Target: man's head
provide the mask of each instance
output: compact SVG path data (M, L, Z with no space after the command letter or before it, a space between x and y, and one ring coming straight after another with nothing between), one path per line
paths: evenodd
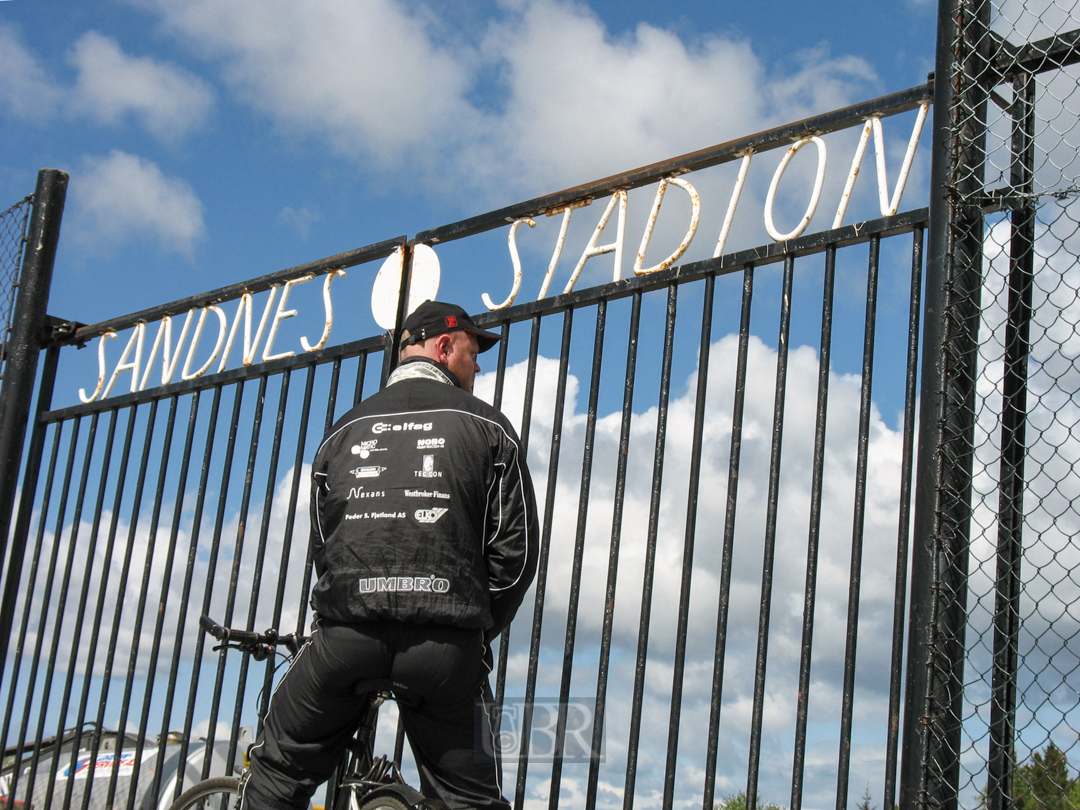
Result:
M462 308L452 304L430 300L424 302L406 318L400 350L401 359L418 356L428 357L448 367L458 380L464 390L472 392L475 376L481 370L476 360L477 355L493 347L502 336L479 329Z

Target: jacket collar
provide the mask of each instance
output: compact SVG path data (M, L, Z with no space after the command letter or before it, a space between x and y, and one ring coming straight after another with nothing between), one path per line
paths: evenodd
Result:
M459 387L460 385L454 374L446 367L429 358L423 357L412 357L401 363L390 375L387 381L387 387L405 380L416 379L427 379Z

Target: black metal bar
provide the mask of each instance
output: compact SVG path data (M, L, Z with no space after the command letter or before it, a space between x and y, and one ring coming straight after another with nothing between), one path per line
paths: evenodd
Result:
M573 309L563 312L563 330L560 363L552 427L543 523L541 530L539 557L534 585L535 595L524 710L522 718L515 800L515 806L519 810L523 807L528 768L532 717L538 671L540 642L546 593L547 576L561 446L563 420L573 317ZM538 349L539 319L535 322L533 348ZM530 366L535 369L536 351L530 351ZM557 801L558 789L553 791ZM535 374L529 374L530 383Z
M713 676L710 710L709 734L707 743L703 810L714 810L716 769L718 756L718 744L726 658L728 621L730 610L730 588L743 428L753 290L754 267L750 265L744 269L738 350L733 401L722 558L719 584L716 638L714 649Z
M511 628L507 627L501 635L499 642L499 652L496 673L496 681L494 694L495 704L499 709L496 714L494 723L496 734L501 727L501 709L504 701L507 663ZM502 398L505 380L510 328L509 322L504 322L501 326L495 388L492 403L495 408L502 409Z
M702 320L697 367L697 383L695 395L695 411L692 439L680 590L672 681L663 803L664 809L673 807L684 677L695 544L697 529L697 518L706 402L711 352L711 333L715 287L715 277L709 276L706 280L703 296Z
M808 134L820 135L859 125L868 117L875 115L887 116L911 110L930 99L933 92L933 84L926 84L876 99L694 152L504 208L455 223L421 232L412 241L430 243L450 241L502 226L524 217L555 213L567 206L606 196L617 190L637 188L674 175L686 174L740 158L748 150L758 153L780 147L788 147L794 141Z
M135 546L141 506L156 420L158 403L154 401L150 404L132 507L130 515L127 540L120 575L116 583L116 597L113 618L101 684L95 733L91 749L92 756L96 759L104 729L104 719L109 697L109 687L115 662L117 647L123 616L128 578ZM126 681L121 710L121 721L117 726L121 737L118 741L117 757L109 773L107 804L111 807L115 796L123 734L126 730L126 715L130 698L130 690ZM95 769L88 773L84 810L88 807L92 781ZM133 647L137 646L133 637Z
M1021 567L1023 555L1024 504L1029 341L1032 306L1036 211L1031 203L1011 212L1010 273L1002 397L997 556L994 623L987 798L988 810L1007 810L1012 806L1018 649L1020 623ZM1035 124L1035 77L1021 73L1014 80L1011 187L1018 194L1030 194L1033 185Z
M164 621L169 607L168 602L174 559L179 544L182 515L199 411L200 392L195 392L190 400L188 423L182 455L169 535L166 564L162 577L162 586L159 598L152 653L148 670L149 676L140 728L148 728L151 690L157 665L161 640L164 634ZM163 768L166 758L167 742L182 646L183 621L187 612L187 599L190 586L194 556L193 547L189 554L182 585L180 604L174 608L178 621L166 685L166 691L161 717L162 723L158 736L158 753L149 795L159 796ZM197 536L197 532L193 526L192 536Z
M51 402L60 352L56 349L47 349L38 398L33 416L33 427L27 453L18 513L14 525L13 540L5 573L3 592L0 600L0 679L5 669L10 641L10 633L17 602L22 592L19 586L22 574L24 554L19 548L25 549L35 508L34 504L48 428L41 420L41 416ZM13 671L13 679L17 673L17 666ZM0 555L0 566L5 561Z
M613 501L612 529L609 550L604 612L598 668L597 689L586 803L586 810L594 810L599 777L599 751L601 750L610 662L618 568L619 563L631 423L632 419L642 295L637 292L632 300L627 347L626 373L620 431L619 450L616 462L615 489Z
M90 480L90 466L94 451L97 432L98 416L94 416L91 420L72 518L65 564L59 599L53 609L55 617L52 645L50 650L48 679L42 693L47 698L43 701L39 723L38 740L42 739L46 713L51 705L51 682L60 653L60 642L66 610L69 585L74 572L75 555L87 487ZM82 616L81 611L75 614L74 640L70 649L65 683L60 702L58 728L54 738L58 741L62 739L69 703L72 679L75 668L71 653L78 649L78 642L81 634ZM48 784L44 806L51 806L60 757L60 747L58 743L51 762L47 779ZM89 577L89 563L83 573L84 583L81 594L86 594ZM58 543L58 532L53 542ZM65 510L61 509L61 518ZM73 445L72 457L75 449ZM92 556L89 561L92 565Z
M756 808L764 707L769 628L771 615L771 601L775 556L776 526L779 504L779 485L785 402L794 264L794 256L789 256L785 261L780 313L775 390L764 545L754 689L746 796L746 805L749 810Z
M26 693L26 701L23 717L22 738L25 742L35 695L38 670L42 662L42 653L48 620L51 613L53 588L57 583L58 563L64 524L82 422L76 420L72 427L70 443L67 453L59 504L57 510L44 586L41 592L35 593L35 603L40 604L40 614L36 623L35 642L29 683ZM45 675L40 695L40 711L33 743L33 750L27 778L27 794L32 795L43 745L43 735L47 708L50 703L50 695L56 659L50 658L45 667ZM67 589L67 578L60 585L62 601ZM62 623L63 616L62 612L57 618L56 631ZM27 592L34 593L37 589L30 587ZM28 601L26 613L30 613L30 605Z
M355 384L353 400L354 405L360 402L363 398L363 393L365 378L367 361L369 356L366 352L359 355L358 360L358 366ZM332 410L328 416L327 431L333 423Z
M84 343L109 331L117 332L134 326L139 323L153 322L169 316L185 313L190 310L237 298L246 293L254 294L308 274L318 275L384 258L406 242L406 237L402 236L272 273L247 281L105 321L77 328L72 335L60 341L63 345Z
M26 534L10 535L28 419L30 415L40 352L43 347L41 334L46 322L46 312L65 199L68 176L58 170L44 169L39 171L10 333L5 349L4 378L0 393L0 468L5 472L0 477L0 565L8 552L9 536L11 544L9 563L8 582L17 582L25 550ZM0 670L10 641L11 620L6 587L5 597L0 610Z
M659 526L664 456L665 447L678 288L672 284L668 289L663 357L662 361L649 515L645 556L644 575L634 684L628 745L625 789L623 801L624 810L630 810L633 806L644 693L655 567L655 559Z
M82 650L81 639L88 601L105 499L117 424L117 413L113 411L110 415L102 462L100 466L101 471L91 531L86 551L86 563L73 636L72 648ZM64 696L64 702L59 713L60 723L57 734L58 739L65 724L71 692L77 668L74 661L69 664ZM85 715L87 690L85 684L89 682L92 672L93 650L88 657L80 703L73 726L80 733ZM68 779L61 802L64 807L70 806L74 780ZM72 748L68 771L73 773L78 760L79 746L75 744ZM58 750L54 762L58 764L61 758ZM55 780L55 770L50 776L50 780ZM105 572L101 571L102 580L106 578Z
M1025 74L1032 75L1063 68L1080 62L1080 29L1022 45L1018 48L1005 47L994 59L994 72L1004 80L1013 80Z
M825 456L825 445L831 360L831 346L836 252L835 248L826 252L823 282L819 361L810 509L805 577L797 710L796 715L790 810L799 810L802 806L811 669L820 541L821 509Z
M231 478L245 385L241 383L236 388L226 444L219 498L207 568L202 609L202 615L209 614L223 531L229 491L228 483ZM208 778L223 685L226 651L222 650L218 655L201 775L201 779ZM189 707L193 707L193 700L200 668L196 667L192 677L192 698L189 702ZM198 633L197 656L204 648L205 634ZM231 602L226 620L226 624L231 623ZM231 774L231 761L228 766Z
M874 356L879 267L879 240L873 239L870 244L868 267L860 403L851 553L850 560L843 689L842 697L836 804L837 810L846 810L850 771L852 717L854 708L855 671L858 635L858 624L861 594L861 577L866 508L869 438L873 405L872 400Z
M285 587L292 547L294 523L298 506L303 464L306 454L307 435L314 390L315 368L309 366L303 397L291 477L290 493L284 528L279 566L279 578L276 590L271 627L279 627L284 603ZM307 601L307 587L301 594L301 605ZM271 671L269 671L265 689L269 692ZM296 629L299 634L302 630L302 625Z
M12 676L2 730L2 737L6 742L14 714L14 706L22 663L23 651L28 635L32 604L33 585L37 580L41 562L47 516L52 502L52 493L63 428L59 427L54 433L46 479L37 525L37 531L31 558L31 567L26 580L31 586L23 589L24 597L23 608L12 668ZM28 718L28 709L24 709L18 735L18 742L14 761L21 764L25 747ZM14 802L18 780L22 769L15 768L9 787L9 799ZM33 692L33 679L23 690L28 694ZM36 659L31 665L31 679L36 675Z
M389 375L398 364L400 347L404 330L404 323L409 314L410 292L412 268L415 253L412 244L407 244L401 247L402 255L402 268L395 311L394 328L389 332L383 359L383 370L380 385L384 386Z
M134 437L136 418L135 408L131 406L128 410L128 420L115 489L109 529L102 564L102 575L100 579L97 603L91 626L91 636L86 653L86 667L78 714L78 727L82 729L89 704L93 670L101 633L104 626L103 618L106 606L108 588L112 579L104 573L110 570L117 536L128 468ZM91 740L90 753L92 761L96 759L100 742L101 723L100 719ZM93 773L88 773L81 809L87 810L89 806ZM107 663L111 667L111 657ZM98 715L103 714L103 708Z
M886 747L886 764L882 810L894 810L896 803L897 771L901 715L900 715L906 606L908 601L908 570L912 483L914 462L915 426L915 412L918 395L917 387L921 305L923 246L923 230L917 228L913 237L904 415L895 582L888 728Z
M226 626L231 625L241 570L241 564L247 533L248 517L260 442L268 377L262 376L259 380L259 385L252 422L250 447L239 511L239 517L233 553L225 615ZM235 761L241 717L243 712L247 675L251 656L241 655L238 675L236 679L237 688L231 725L231 732L226 762L231 763ZM221 664L224 665L226 650L222 650ZM254 629L249 620L248 630ZM223 675L223 667L218 673Z
M268 467L266 489L252 581L251 596L248 609L247 628L254 631L262 581L262 574L268 539L277 480L277 472L291 378L291 372L285 372L281 380L277 414ZM271 658L265 662L264 673L264 685L271 680L275 666L275 661ZM270 689L263 689L263 703L258 710L260 718L265 715L270 699ZM278 627L276 617L271 626Z
M926 295L918 471L916 485L907 676L908 710L905 714L900 802L903 808L926 804L948 810L956 807L959 769L970 507L974 392L982 260L983 216L974 202L982 197L982 169L985 158L987 88L971 77L987 76L986 55L990 3L985 0L939 0Z
M579 604L589 498L591 490L592 466L606 318L606 303L602 302L597 309L594 339L589 401L587 413L574 548L563 655L563 663L560 686L555 745L552 769L552 787L549 799L551 810L556 810L561 782L567 710L570 694Z
M147 539L143 548L144 562L134 620L132 627L132 640L118 726L121 732L126 730L140 655L142 631L146 606L149 596L167 473L177 413L178 398L172 398L166 421ZM135 762L132 776L133 784L137 784L138 765L143 753L156 658L160 643L160 634L156 633L151 642L151 659L143 695L143 704L135 749ZM111 771L108 805L113 806L114 792L118 783L120 761L123 749L123 736L117 742L115 763ZM127 810L133 810L135 791L131 789L128 794ZM137 514L133 519L132 541L138 521ZM147 447L152 444L152 432L147 432ZM118 601L122 606L125 589L121 589ZM167 577L160 587L167 589ZM147 469L144 463L143 472Z
M183 638L186 630L189 601L197 557L213 450L215 443L218 417L221 400L221 388L216 388L214 393L205 434L206 438L193 516L189 549L175 639L174 668L178 666L183 649ZM203 650L203 633L198 633L193 657L192 676L189 686L188 699L179 745L178 762L186 762L187 759ZM184 789L184 781L178 778L173 795L174 801ZM170 673L170 685L176 681L176 669ZM171 704L167 700L166 722L171 714ZM202 615L207 615L210 611L203 611Z

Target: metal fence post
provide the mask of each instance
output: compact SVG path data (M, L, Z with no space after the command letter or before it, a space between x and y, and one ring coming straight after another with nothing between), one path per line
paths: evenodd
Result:
M42 169L39 173L18 293L13 316L4 383L0 397L0 561L7 551L27 423L33 398L39 355L43 347L43 338L50 287L69 175L54 169ZM22 545L17 537L12 537L7 577L10 584L12 572L21 569ZM0 651L7 649L10 614L0 610Z
M979 207L986 121L985 51L989 4L986 0L940 0L935 81L930 212L924 317L925 321L919 445L916 485L903 757L900 790L900 807L956 808L958 801L968 558L970 531L975 382L982 262L983 213Z

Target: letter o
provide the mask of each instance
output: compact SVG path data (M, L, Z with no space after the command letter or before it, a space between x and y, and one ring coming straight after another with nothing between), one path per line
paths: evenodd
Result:
M773 177L765 202L764 219L767 232L775 241L785 241L801 235L813 217L821 194L827 162L827 150L824 141L816 136L807 136L794 143L785 154ZM779 233L774 224L772 211L777 188L785 170L794 156L802 147L811 142L816 144L818 151L818 165L814 188L810 202L803 218L794 230L786 234Z

